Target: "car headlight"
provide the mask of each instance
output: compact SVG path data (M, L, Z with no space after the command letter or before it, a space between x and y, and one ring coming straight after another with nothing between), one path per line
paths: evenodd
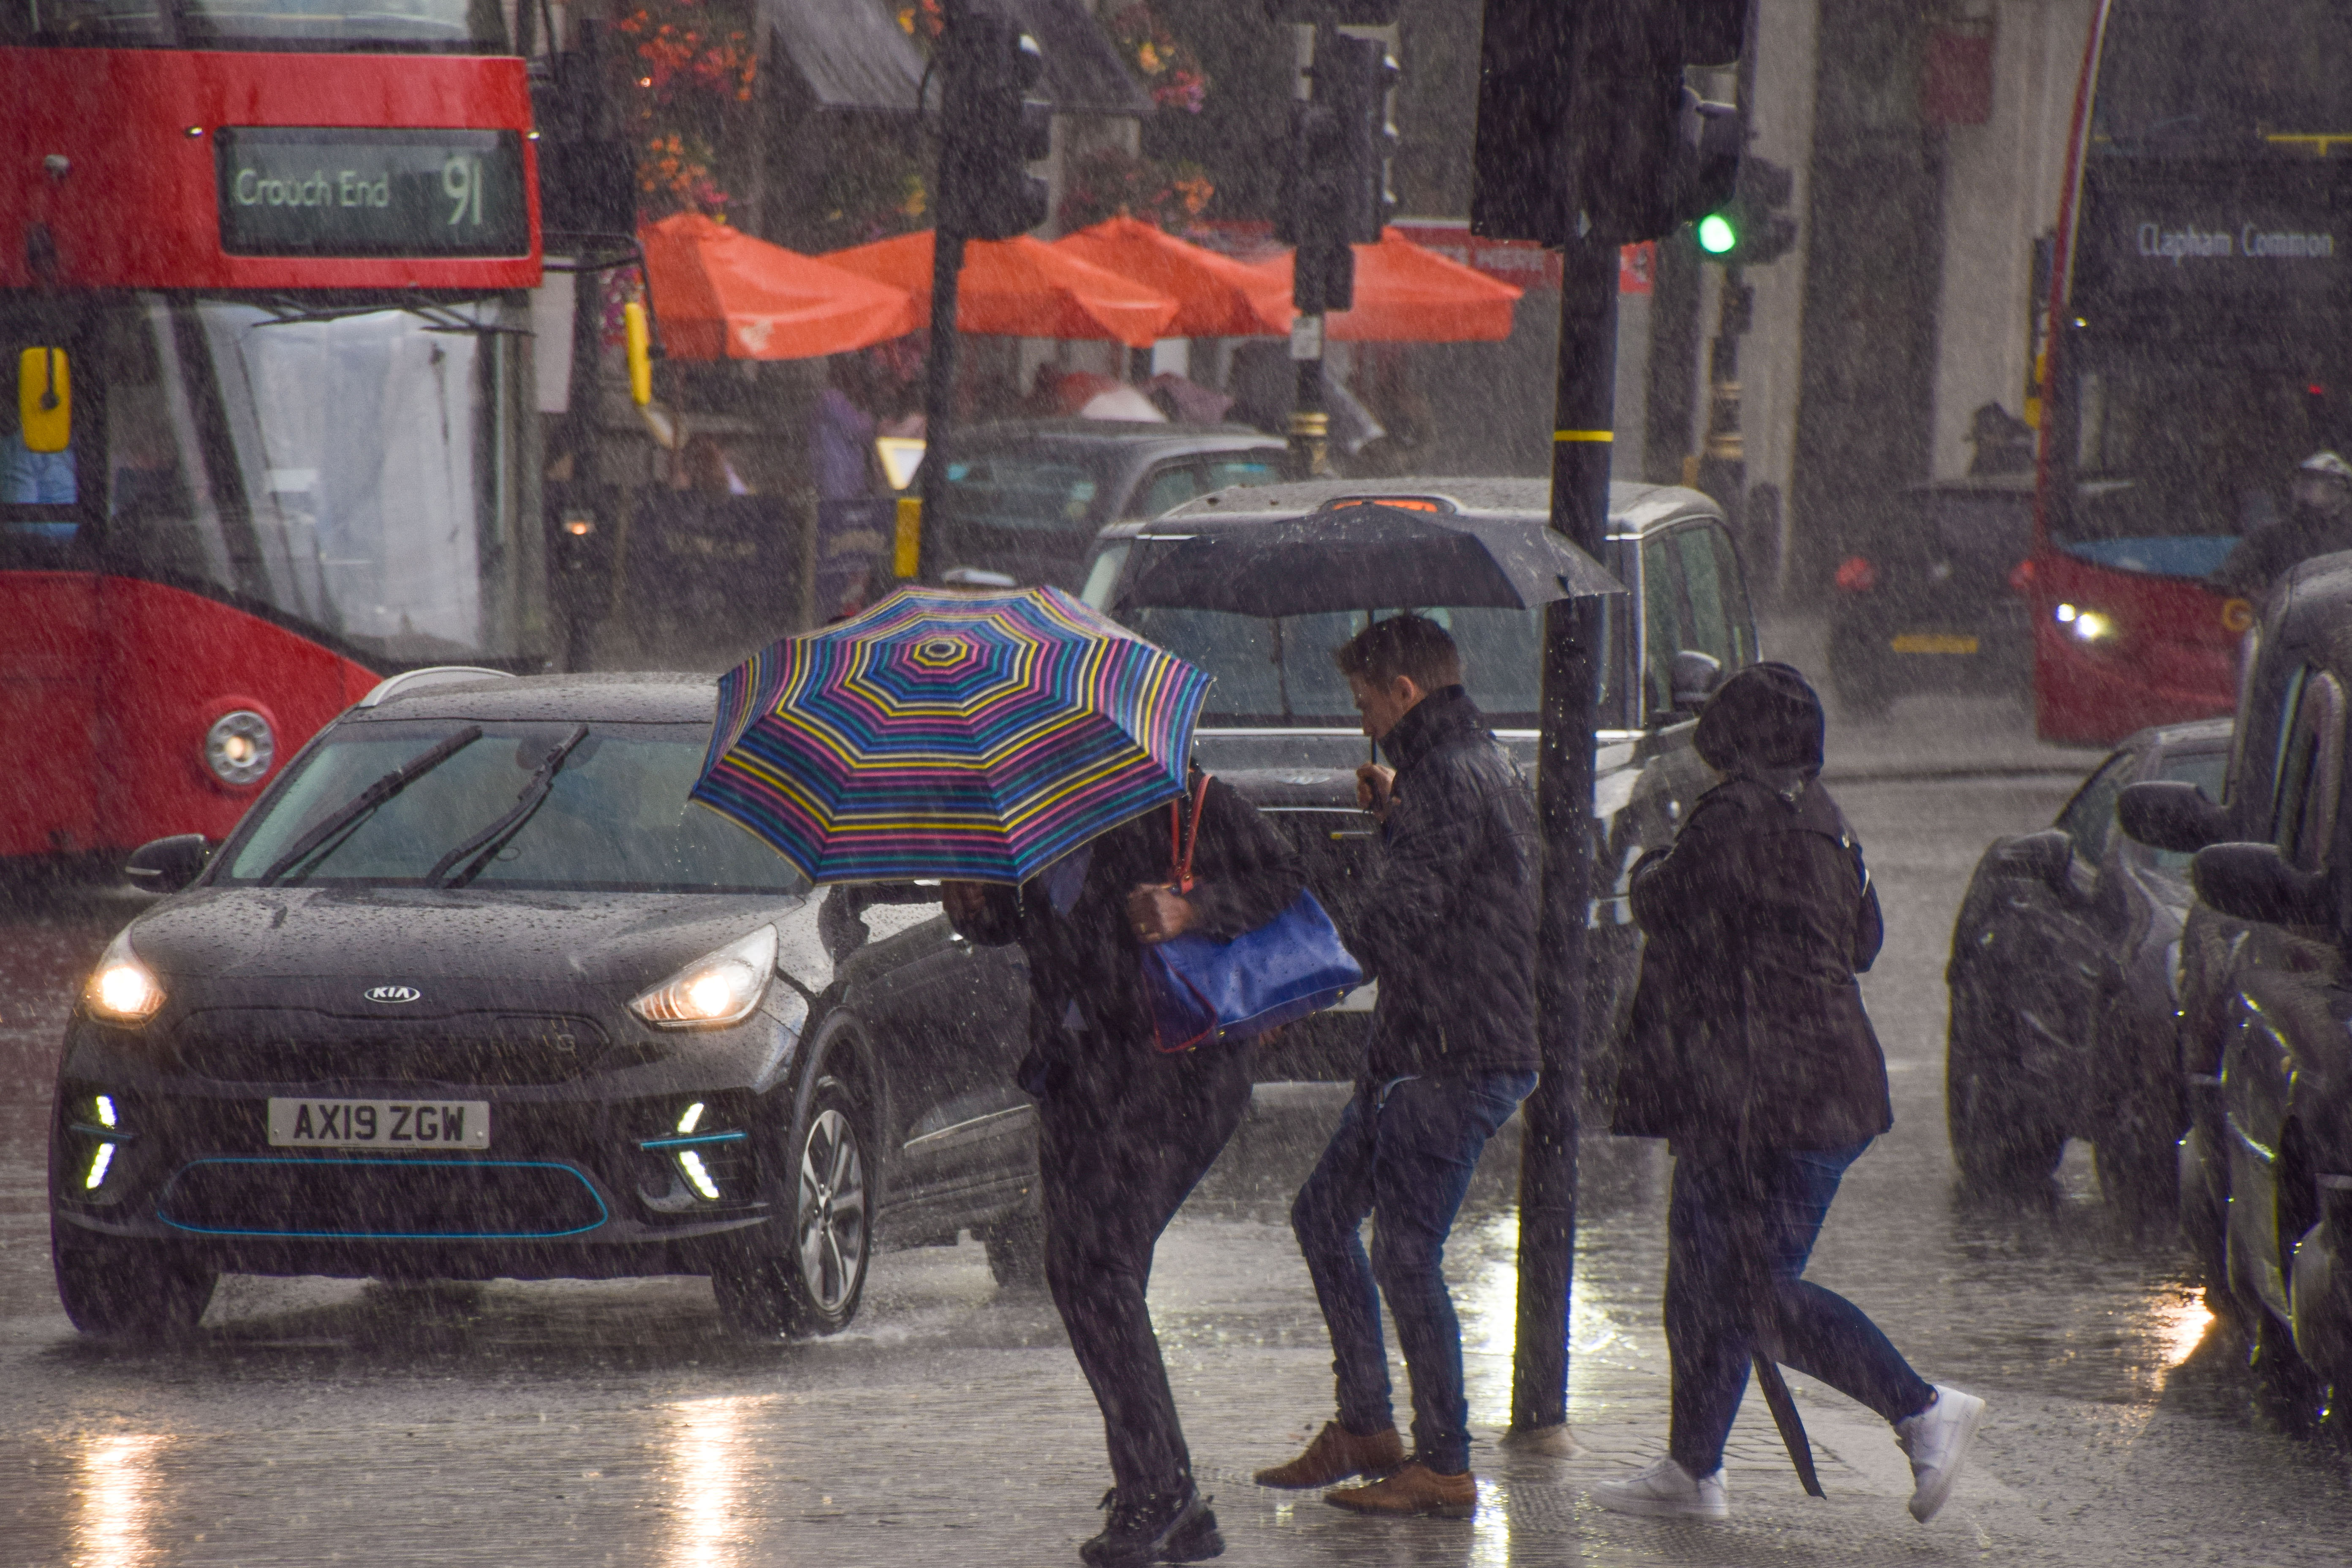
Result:
M127 1025L142 1024L160 1008L166 995L158 979L139 959L131 944L127 928L113 939L86 982L82 1003L93 1016L112 1023Z
M758 1006L774 973L779 935L774 926L768 925L690 963L666 981L629 1001L629 1009L646 1022L661 1028L718 1027L740 1023Z

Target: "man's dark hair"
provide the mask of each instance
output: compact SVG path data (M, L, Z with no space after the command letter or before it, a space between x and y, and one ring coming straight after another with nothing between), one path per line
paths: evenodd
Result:
M1428 617L1409 613L1377 621L1333 651L1334 661L1344 675L1363 679L1373 687L1386 690L1400 677L1410 678L1424 693L1463 683L1463 662L1456 646L1445 628Z

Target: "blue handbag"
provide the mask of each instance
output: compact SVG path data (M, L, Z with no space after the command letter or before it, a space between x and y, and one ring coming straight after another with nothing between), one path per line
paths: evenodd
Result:
M1195 934L1180 936L1143 948L1142 980L1158 1051L1174 1055L1211 1042L1249 1038L1334 1005L1365 979L1325 910L1310 891L1304 891L1274 920L1227 942ZM1190 891L1192 854L1209 780L1204 773L1192 804L1191 832L1181 832L1177 805L1171 805L1174 884L1180 891Z

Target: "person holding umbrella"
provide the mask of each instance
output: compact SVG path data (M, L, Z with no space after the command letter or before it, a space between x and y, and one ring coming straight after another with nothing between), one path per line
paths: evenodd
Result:
M1171 813L1158 810L1097 837L1017 888L962 880L943 883L944 907L959 932L981 945L1020 943L1029 958L1032 1047L1017 1077L1038 1104L1047 1284L1102 1412L1115 1485L1105 1500L1106 1529L1081 1547L1082 1560L1100 1566L1201 1561L1223 1552L1214 1515L1196 1486L1145 1297L1156 1240L1236 1130L1251 1099L1252 1071L1246 1047L1215 1045L1171 1055L1159 1051L1140 981L1142 947L1192 931L1227 942L1274 920L1306 885L1298 856L1248 802L1194 770L1193 797L1201 801L1190 890L1171 885Z
M1801 1275L1844 1171L1893 1123L1885 1063L1854 976L1873 963L1884 936L1879 908L1858 844L1820 779L1825 721L1817 695L1794 668L1765 662L1732 674L1708 702L1694 737L1698 755L1725 778L1697 802L1669 850L1648 854L1632 873L1631 903L1647 941L1612 1131L1622 1135L1669 1137L1675 1151L1664 1317L1673 1375L1668 1456L1630 1478L1596 1486L1591 1498L1603 1508L1643 1515L1722 1517L1728 1512L1721 1456L1754 1361L1769 1394L1780 1394L1776 1362L1789 1363L1868 1406L1892 1424L1916 1478L1908 1510L1924 1523L1942 1507L1965 1463L1986 1405L1979 1397L1925 1382L1859 1309ZM1775 1409L1802 1475L1811 1464L1791 1410Z

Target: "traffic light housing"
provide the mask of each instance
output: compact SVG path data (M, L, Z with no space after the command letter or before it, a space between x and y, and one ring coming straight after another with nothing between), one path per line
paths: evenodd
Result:
M1694 232L1702 259L1727 267L1756 267L1777 261L1793 247L1799 234L1797 222L1787 211L1793 198L1794 180L1790 170L1765 160L1752 157L1741 161L1734 190L1727 202L1699 218Z
M1050 152L1050 108L1027 97L1041 75L1043 61L1034 41L1008 19L967 9L940 38L941 132L937 219L941 229L970 238L1001 240L1028 232L1045 223L1049 212L1048 187L1027 167Z
M1397 135L1388 115L1389 98L1399 70L1382 41L1325 30L1317 41L1310 99L1292 105L1291 132L1277 199L1276 238L1294 247L1294 306L1308 315L1349 309L1352 303L1353 244L1379 242L1396 206L1390 181Z
M1470 226L1481 236L1561 246L1579 238L1622 244L1662 237L1720 207L1732 195L1745 133L1738 106L1705 100L1688 81L1688 68L1726 66L1744 51L1748 0L1619 0L1612 5L1572 6L1560 0L1485 0Z

